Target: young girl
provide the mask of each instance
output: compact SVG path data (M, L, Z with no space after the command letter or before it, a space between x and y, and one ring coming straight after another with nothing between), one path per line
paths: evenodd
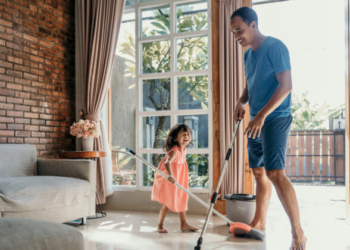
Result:
M167 230L164 229L163 224L168 209L174 212L178 212L180 216L181 226L181 231L195 231L199 229L186 224L186 214L188 199L187 193L173 185L176 182L188 189L188 166L186 160L186 146L191 143L191 130L186 124L178 124L171 129L166 140L163 145L163 150L167 152L157 168L169 176L167 180L159 174L156 173L153 185L152 194L152 200L157 201L163 205L160 210L158 228L158 233L167 233Z

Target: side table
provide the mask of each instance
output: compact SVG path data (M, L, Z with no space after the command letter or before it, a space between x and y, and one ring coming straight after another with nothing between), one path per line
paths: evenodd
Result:
M59 158L64 159L90 159L96 161L97 161L98 158L102 157L106 157L106 155L107 155L105 151L62 151L64 152L59 152ZM96 188L96 197L100 211L96 211L95 217L87 217L87 219L93 219L106 217L107 214L102 205L100 201L100 196L97 187ZM101 216L96 215L100 212Z

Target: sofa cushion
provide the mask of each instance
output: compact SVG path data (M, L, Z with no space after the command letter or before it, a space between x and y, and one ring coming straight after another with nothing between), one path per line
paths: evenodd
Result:
M0 218L0 249L3 250L76 250L84 250L84 239L81 232L71 226L49 222L26 219L4 218Z
M47 209L76 205L87 199L90 195L90 184L88 181L74 178L64 177L38 176L32 176L30 177L22 177L0 178L0 211L28 211L42 209Z
M36 147L32 145L26 144L0 144L0 178L9 177L33 176L37 174L37 162Z

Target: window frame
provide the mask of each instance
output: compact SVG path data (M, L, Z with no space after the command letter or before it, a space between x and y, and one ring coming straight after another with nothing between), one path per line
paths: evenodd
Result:
M141 0L135 0L135 5L125 6L124 13L131 12L135 12L135 72L135 94L137 94L135 115L136 129L135 133L136 143L135 153L141 156L144 154L158 154L165 153L160 149L142 149L142 121L143 117L156 116L170 116L170 128L177 124L178 116L189 115L208 115L208 148L187 149L187 154L208 154L208 170L209 184L208 188L190 188L190 191L196 193L208 193L212 191L213 187L213 130L213 120L212 73L212 43L211 10L211 1L207 0L208 30L176 33L176 5L181 4L203 2L203 0L160 0L143 3L140 3ZM208 109L199 109L177 110L177 104L177 78L183 76L196 76L199 75L208 75ZM201 36L208 36L208 66L206 70L177 71L177 60L176 56L177 44L177 39L186 38L198 37ZM166 111L142 111L142 89L141 84L144 79L159 79L161 78L170 78L171 86L170 99L171 97L171 109ZM170 72L162 73L142 74L141 70L142 68L142 43L160 41L170 41L170 61ZM142 37L140 20L142 10L154 7L163 6L169 5L171 15L170 26L171 34L165 35ZM113 190L134 191L138 190L147 191L151 191L153 187L147 187L143 186L142 161L136 159L136 186L117 185L113 185Z

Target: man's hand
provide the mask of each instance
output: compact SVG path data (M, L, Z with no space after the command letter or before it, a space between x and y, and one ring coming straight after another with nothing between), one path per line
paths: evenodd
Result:
M168 179L168 181L172 184L173 184L177 181L176 180L173 176L169 176Z
M244 133L245 135L248 131L248 136L250 139L252 135L253 137L254 140L256 136L259 137L260 137L262 126L263 128L264 122L266 117L263 115L259 113L258 114L258 115L253 118L246 129Z
M236 123L238 120L242 120L244 117L245 113L245 109L240 100L238 100L238 103L237 101L234 113L234 118Z

